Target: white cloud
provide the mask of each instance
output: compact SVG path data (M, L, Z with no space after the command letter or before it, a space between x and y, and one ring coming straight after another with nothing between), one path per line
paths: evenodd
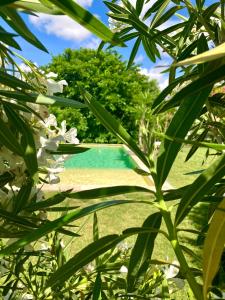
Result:
M161 72L165 70L165 69L168 65L168 62L163 62L161 62L159 66L159 64L153 67L148 69L146 68L140 68L140 73L150 78L150 79L154 79L157 80L158 83L161 90L163 90L168 84L168 74L162 73ZM167 64L165 65L164 63L165 63Z
M98 48L101 41L99 38L96 38L94 37L92 38L83 45L81 46L83 47L92 49L96 49Z
M138 64L142 63L145 57L143 56L145 55L140 54L135 58L134 62L137 64Z
M41 14L35 14L38 16L29 16L29 21L36 27L40 30L46 32L47 34L51 34L63 39L66 40L78 41L79 42L84 40L91 36L91 33L83 27L67 16L64 16L50 15L39 13ZM92 5L93 1L94 0L77 0L77 3L81 5L86 7L90 7Z
M92 5L93 1L94 0L77 0L76 2L81 5L83 6L90 7Z
M51 34L63 39L68 40L77 41L79 42L84 40L91 36L91 33L83 27L67 16L63 16L49 15L40 13L35 16L29 16L29 19L32 24L39 29L39 30L44 31L48 34Z

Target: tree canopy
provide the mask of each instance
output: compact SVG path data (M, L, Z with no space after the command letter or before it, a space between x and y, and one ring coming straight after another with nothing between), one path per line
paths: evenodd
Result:
M123 126L129 131L134 138L137 138L139 124L138 120L140 115L140 103L143 103L143 93L148 91L148 96L145 101L145 105L149 105L159 93L159 89L155 80L151 80L139 72L139 66L134 64L130 69L127 69L126 62L122 61L121 56L116 52L102 51L98 53L96 50L86 49L75 50L67 49L60 55L53 57L52 61L46 68L58 74L59 79L65 79L68 83L68 87L65 87L64 96L76 100L83 101L80 91L85 89L93 96L110 112L118 119L122 122ZM59 108L55 107L51 109L57 117L58 121L67 120L67 124L72 127L76 126L78 130L78 136L82 142L87 142L116 143L118 140L113 134L107 131L99 121L97 121L92 112L88 109L77 110L75 111L71 108Z

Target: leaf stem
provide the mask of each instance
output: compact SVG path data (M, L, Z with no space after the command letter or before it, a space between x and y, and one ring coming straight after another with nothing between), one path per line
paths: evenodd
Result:
M158 201L158 206L165 222L167 229L170 243L175 253L180 265L181 271L183 275L187 280L197 300L203 300L203 296L202 291L200 286L195 279L195 278L189 267L178 240L176 227L173 224L170 211L169 211L163 198L162 192L160 190L158 193L157 191Z

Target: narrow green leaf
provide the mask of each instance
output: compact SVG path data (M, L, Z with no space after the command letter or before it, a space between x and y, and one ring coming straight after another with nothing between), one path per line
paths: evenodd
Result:
M157 12L160 8L164 2L164 0L159 0L157 1L148 9L143 18L144 21L150 17L152 13ZM147 0L149 1L146 1L147 4L150 0Z
M1 0L0 6L2 6L6 5L11 4L17 1L18 0Z
M24 208L25 210L29 211L33 211L45 209L50 207L51 206L56 205L64 201L68 196L71 191L72 190L67 190L69 191L61 192L47 199L40 202L34 203L32 203L28 206Z
M134 45L131 53L130 56L127 66L127 68L130 68L132 65L137 54L141 41L141 37L138 37Z
M18 142L15 135L12 132L8 127L3 121L0 117L0 143L4 145L10 150L14 153L18 154L19 156L23 156L23 150L21 146Z
M12 88L15 89L19 88L24 89L33 90L34 88L32 86L25 82L17 78L16 77L6 73L1 67L0 72L0 82L1 84Z
M155 22L154 27L154 28L158 27L164 23L169 19L179 10L183 8L182 6L175 6L171 8L164 13L166 14L164 14Z
M186 97L182 102L180 106L172 120L166 132L166 136L170 136L173 138L179 138L183 139L185 137L194 121L198 116L200 111L208 97L211 91L212 86L199 93L196 93L194 98ZM160 152L157 161L157 183L160 188L165 181L167 177L175 159L180 149L181 144L171 141L165 140L160 147Z
M121 44L116 35L111 32L101 21L92 14L75 2L71 0L64 0L63 2L58 0L51 0L50 2L52 3L59 8L66 14L90 31L95 34L105 42L109 42L115 45Z
M22 228L29 229L29 230L33 229L37 227L36 224L33 223L27 220L23 217L15 216L14 213L9 212L2 209L0 209L0 217L7 221L7 224L12 224Z
M204 299L208 299L207 296L208 291L217 272L219 267L223 251L224 251L225 237L225 198L220 204L219 204L214 213L208 231L204 244L203 255L203 287Z
M14 38L18 35L10 33L4 30L4 28L0 26L0 38L1 42L2 42L19 50L21 50L20 46L19 45L14 39Z
M149 167L149 163L147 158L146 157L137 145L136 143L123 127L118 120L117 120L107 111L106 111L104 107L92 97L89 93L85 92L84 95L85 100L87 104L93 113L107 129L113 133L137 155L147 167Z
M139 16L141 14L144 4L145 0L137 0L136 3L136 12Z
M0 187L2 187L6 185L8 183L14 179L15 175L14 175L9 172L5 172L1 174L0 177Z
M38 104L51 105L69 107L67 106L72 107L77 109L78 108L82 108L87 107L86 105L82 103L75 100L64 98L57 96L46 96L41 94L39 95L34 95L34 96L36 100L31 102L34 102Z
M38 229L34 230L21 239L15 242L1 250L0 251L0 257L2 257L7 256L21 248L32 242L36 241L47 234L53 231L57 230L70 223L76 220L94 212L105 208L117 205L129 203L136 203L139 201L119 200L115 200L113 201L109 201L92 205L75 211L67 214L53 221L48 222L45 224L40 226ZM1 214L1 209L0 212Z
M154 195L155 194L154 191L151 190L143 187L135 186L114 186L110 187L105 187L92 189L78 192L72 193L70 193L67 197L71 198L84 200L87 199L94 199L106 197L110 197L119 195L124 194L136 192L144 192L149 193Z
M176 138L171 137L164 134L159 133L155 133L155 135L159 138L167 139L167 140L175 142L182 144L183 143L189 145L193 145L199 147L209 148L213 149L217 151L221 151L225 150L225 146L224 144L220 144L205 142L201 142L197 140L195 141L186 139Z
M46 52L48 52L44 45L36 38L26 25L22 18L20 16L15 9L7 7L5 7L1 9L0 14L6 23L12 28L22 37L30 43L36 47Z
M225 154L223 154L208 168L204 171L196 179L190 186L182 198L178 207L175 220L177 225L182 222L182 221L186 216L193 206L194 205L196 204L196 200L199 201L203 196L207 194L210 189L224 176L225 176Z
M82 147L74 144L60 144L57 149L56 151L48 151L52 154L56 154L60 155L65 154L76 154L85 152L89 150L91 148L86 147Z
M101 300L101 288L102 284L101 275L98 271L96 278L93 289L93 293L92 300Z
M127 291L132 293L135 289L135 285L141 275L146 271L149 266L149 262L151 258L154 247L154 242L158 232L151 232L149 233L142 233L138 234L138 236L130 257L127 279ZM143 229L154 228L157 230L160 228L161 224L162 217L160 213L156 213L149 216L144 222L142 226Z
M197 75L198 74L189 74L191 75L183 76L177 78L164 89L154 101L152 105L152 109L154 109L162 103L166 98L173 90L176 86L178 86L186 81L193 79L193 77Z
M181 61L177 63L176 62L176 66L180 66L190 64L199 64L207 62L224 57L225 55L225 43L222 43L222 44L214 48L204 52L200 54L195 56Z
M198 142L200 142L204 141L204 140L206 137L208 133L208 128L206 128L198 137L196 140L197 142L197 144L193 144L193 145L189 151L185 159L185 163L186 162L195 154L199 147ZM224 148L225 150L225 147Z
M14 207L13 212L14 214L18 214L24 208L28 202L33 185L33 181L29 179L28 179L26 183L24 184L23 184L18 193L13 199L14 201Z
M155 26L155 25L160 18L163 13L169 4L171 2L168 0L163 0L161 4L152 20L152 21L150 25L150 29L154 28Z
M93 214L93 241L97 241L99 238L99 231L98 224L98 220L96 212Z
M68 279L80 269L95 259L95 258L109 250L115 246L120 242L122 238L115 234L113 235L109 235L102 238L92 243L91 243L79 252L65 264L61 267L53 274L50 277L47 283L47 287L51 287L66 281Z
M5 104L3 106L5 111L8 118L12 123L12 124L16 126L18 130L22 135L21 140L21 147L23 150L23 157L30 175L31 176L35 175L38 170L37 154L36 149L35 141L34 140L33 133L30 128L25 122L9 105Z

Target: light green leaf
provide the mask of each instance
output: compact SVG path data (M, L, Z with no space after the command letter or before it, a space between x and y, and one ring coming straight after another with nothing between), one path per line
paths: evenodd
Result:
M33 95L36 99L35 101L31 101L38 104L51 105L68 107L73 107L77 109L78 108L82 108L87 107L86 105L82 103L75 100L65 98L57 96L46 96L41 94L39 95Z
M93 113L100 121L104 126L116 136L134 152L147 167L150 167L148 159L146 157L129 134L120 123L120 122L113 117L103 106L92 97L89 93L85 92L84 95L85 100L87 104Z
M203 254L203 287L204 299L208 299L207 296L208 291L217 272L220 264L222 254L224 250L225 238L225 198L218 206L215 211L212 218L205 241L204 245Z
M201 175L197 177L195 181L190 185L188 189L185 193L180 202L177 211L175 221L177 225L183 220L191 209L196 203L196 199L198 201L203 198L214 185L219 180L225 176L225 154L221 155L211 166L201 173Z
M222 44L214 48L204 52L200 54L195 56L181 61L175 64L175 66L180 66L190 64L199 64L208 62L219 58L223 58L225 55L225 43L222 43Z

